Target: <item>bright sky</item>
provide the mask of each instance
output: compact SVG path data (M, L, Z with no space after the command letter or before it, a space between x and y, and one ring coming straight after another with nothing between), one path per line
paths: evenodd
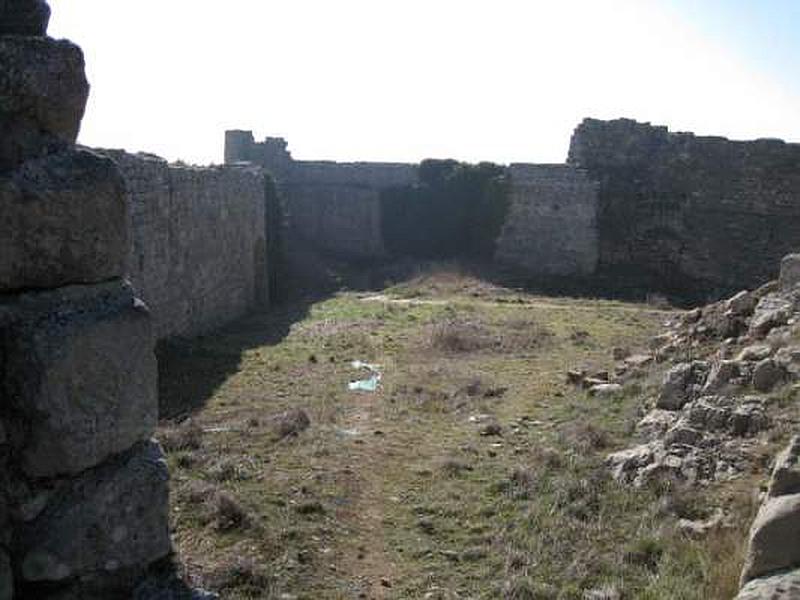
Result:
M285 136L296 159L417 161L428 156L501 162L563 162L573 128L585 117L612 118L624 116L685 130L740 139L775 137L800 142L800 0L225 0L50 0L53 13L49 34L78 42L85 51L92 92L80 140L88 145L149 152L197 163L221 162L224 129L253 129L257 138Z

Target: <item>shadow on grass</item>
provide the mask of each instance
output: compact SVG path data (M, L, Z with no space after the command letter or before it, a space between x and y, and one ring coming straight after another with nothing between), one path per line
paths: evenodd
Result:
M279 344L287 337L293 324L305 319L313 305L330 297L343 290L367 292L377 291L412 280L422 274L436 273L442 266L441 262L406 259L377 262L356 262L314 252L309 244L298 244L290 257L286 270L292 277L285 282L284 301L263 312L251 314L210 334L191 339L171 339L158 345L160 416L166 420L182 420L203 409L220 385L239 370L242 354L249 349ZM610 283L606 286L596 280L590 281L550 277L543 281L527 279L512 271L502 270L493 264L453 261L448 265L464 275L494 285L521 291L547 294L552 296L595 297L637 299L639 290L625 290Z
M286 270L293 275L286 279L284 299L267 310L252 313L208 334L192 338L173 338L159 343L156 350L159 372L159 408L161 420L172 421L183 420L202 410L220 386L239 370L243 353L254 348L279 345L288 335L292 325L307 318L312 306L329 298L341 290L360 291L371 291L382 288L386 282L416 272L404 266L356 263L318 254L311 250L294 251Z

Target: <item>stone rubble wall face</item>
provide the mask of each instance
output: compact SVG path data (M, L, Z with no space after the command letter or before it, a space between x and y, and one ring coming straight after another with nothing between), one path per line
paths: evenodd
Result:
M228 164L248 162L261 166L275 178L279 191L283 195L289 220L290 246L310 244L319 249L345 258L358 259L373 259L385 257L385 251L381 221L381 190L391 187L412 185L418 181L416 165L400 163L376 163L366 162L340 163L329 161L294 161L285 147L285 141L270 139L262 143L256 143L250 131L228 131L226 135L225 159Z
M126 181L130 204L129 221L131 236L128 259L128 275L135 289L148 306L153 317L155 334L158 339L176 336L191 336L210 331L250 311L266 297L266 229L265 180L260 170L230 167L195 168L170 165L158 158L115 151L102 151L115 159Z
M572 140L569 163L583 168L600 183L598 221L600 250L599 271L613 275L625 275L641 282L695 289L710 297L744 288L754 288L775 277L777 263L786 254L800 247L800 145L771 140L740 142L714 137L698 137L624 119L606 122L588 119L578 127Z
M319 248L345 257L369 259L382 258L386 252L382 232L381 191L389 187L413 185L417 180L416 167L410 164L390 163L341 163L318 161L294 161L283 188L287 198L291 229L294 238L311 241Z
M511 203L507 219L497 243L496 260L535 275L576 276L589 276L594 273L598 262L597 197L596 185L581 170L562 165L512 165L509 169L511 192Z
M82 53L76 45L44 37L50 9L43 0L0 0L0 177L0 556L0 600L100 599L129 597L151 564L172 552L169 530L168 475L161 448L151 440L157 420L157 371L150 313L124 279L128 245L128 206L122 177L113 161L74 146L88 93Z

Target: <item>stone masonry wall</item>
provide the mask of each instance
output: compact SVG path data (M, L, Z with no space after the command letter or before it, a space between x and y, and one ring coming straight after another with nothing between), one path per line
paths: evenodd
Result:
M125 178L130 200L129 222L131 235L128 257L128 275L135 289L151 310L156 338L161 339L177 335L189 336L207 332L268 301L268 262L278 258L267 256L268 229L266 211L265 176L260 169L241 167L219 167L201 168L172 165L157 157L104 150L119 166Z
M381 190L387 187L409 185L417 181L415 165L376 163L344 163L295 161L282 188L287 196L291 225L295 238L309 240L322 249L350 258L371 259L380 258L386 255L381 225Z
M293 239L301 243L309 243L321 250L350 259L374 259L384 257L385 250L381 228L380 193L387 187L411 185L417 181L416 165L397 163L341 163L322 161L294 161L287 150L285 139L270 138L256 144L250 131L228 131L226 135L226 164L249 162L262 166L274 177L287 205L290 231Z
M577 128L571 144L569 163L585 169L599 184L599 220L600 252L599 271L618 282L661 289L690 299L702 300L747 287L755 287L775 277L775 268L782 256L800 247L800 145L774 140L739 142L716 137L699 137L686 133L670 133L667 129L624 119L607 122L588 119Z
M46 37L49 8L43 0L6 0L0 3L0 280L0 600L91 600L134 597L134 590L151 565L171 554L168 500L168 471L159 445L152 440L158 411L154 341L149 311L124 280L128 240L128 218L123 177L112 160L74 146L88 94L83 57L78 46Z
M589 276L594 273L598 262L597 195L596 184L581 170L564 165L512 164L509 168L511 191L511 205L507 219L497 243L495 258L499 263L510 265L532 275Z

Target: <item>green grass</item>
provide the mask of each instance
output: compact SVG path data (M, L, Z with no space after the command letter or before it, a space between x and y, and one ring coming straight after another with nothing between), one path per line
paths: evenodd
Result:
M569 367L610 368L613 346L645 347L648 337L660 332L665 313L643 306L595 300L546 299L449 276L437 282L429 277L393 290L415 300L403 304L344 293L311 306L304 314L273 314L252 316L213 336L165 347L161 352L162 403L174 414L191 412L191 425L163 424L173 476L172 508L175 542L191 577L232 599L265 598L538 598L581 599L585 590L609 586L627 598L670 599L730 598L733 593L744 536L741 526L697 543L674 532L677 515L669 500L685 492L623 488L610 480L602 463L606 453L629 445L641 403L641 387L633 387L616 399L596 399L564 382ZM295 437L276 440L269 430L269 416L298 407L309 414L311 427ZM383 365L382 388L377 394L353 394L345 386L360 375L349 363L357 359ZM746 513L752 480L716 492L722 502L738 502ZM481 435L487 422L498 423L501 435Z

